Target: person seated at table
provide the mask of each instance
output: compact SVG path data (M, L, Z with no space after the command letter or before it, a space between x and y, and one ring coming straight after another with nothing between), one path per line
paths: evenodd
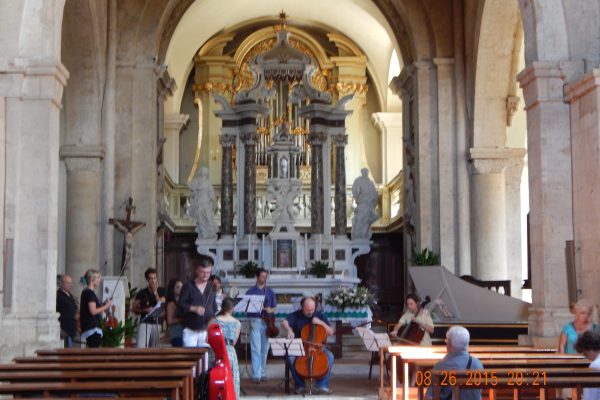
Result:
M305 325L312 323L312 324L320 326L324 328L328 336L332 336L334 333L325 315L319 311L315 311L316 303L314 298L310 297L304 297L301 302L301 309L289 314L282 324L287 333L288 339L301 338L301 332ZM329 387L329 381L333 370L334 356L328 348L322 348L326 354L328 362L328 372L323 378L316 380L315 387L318 394L328 394L333 393ZM295 366L296 357L289 356L290 369L295 385L295 394L304 394L306 385L304 380L297 372Z
M600 331L596 330L588 330L580 335L575 344L575 350L583 355L591 361L589 368L600 370ZM583 388L583 400L600 400L600 388Z
M432 343L430 335L434 330L434 324L431 316L428 310L423 307L419 296L413 293L407 295L405 303L407 308L406 312L401 317L389 335L393 337L401 337L410 342L411 338L402 336L403 331L412 323L416 323L421 331L423 331L423 336L419 343L415 343L421 345L430 346Z
M461 370L465 370L469 369L473 370L484 369L480 360L470 355L468 349L470 338L470 334L466 328L457 325L450 328L446 333L446 340L447 352L446 356L436 363L432 370L446 371ZM480 389L460 389L460 400L481 400L482 397ZM447 385L441 387L440 399L452 399L452 387ZM433 389L429 386L426 396L429 399L433 398Z

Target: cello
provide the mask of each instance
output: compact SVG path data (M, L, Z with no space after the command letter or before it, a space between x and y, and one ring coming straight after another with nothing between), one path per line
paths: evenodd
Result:
M421 325L415 321L411 321L404 329L401 335L398 336L398 339L412 344L420 344L423 338L425 333L425 329ZM424 301L420 303L415 314L415 318L418 317L422 310L431 300L430 296L426 296Z
M301 336L305 352L304 356L296 358L294 366L298 375L305 379L313 380L322 378L329 372L329 365L327 355L323 349L323 345L327 337L327 333L324 327L311 322L305 325L301 331Z

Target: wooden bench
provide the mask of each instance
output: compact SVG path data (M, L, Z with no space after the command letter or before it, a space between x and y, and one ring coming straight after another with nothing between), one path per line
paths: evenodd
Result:
M401 359L403 380L403 399L408 400L409 382L409 366L414 365L418 362L423 363L428 363L432 366L444 357L445 353L431 351L425 347L393 346L388 348L392 361L392 371L391 394L394 399L397 391L396 384L396 379L397 359ZM538 360L542 361L563 360L584 360L583 356L578 356L553 353L520 351L515 353L505 352L483 352L474 354L485 366L485 360L505 360L511 362L515 360ZM382 365L380 365L380 392L384 392L383 374ZM474 346L475 351L484 349L478 349Z
M180 394L183 387L183 380L141 381L100 381L80 382L38 382L0 383L0 394L7 395L36 395L45 398L49 397L53 394L70 393L68 394L81 393L113 393L119 397L126 397L130 395L150 394L164 397L168 396L174 399L181 399Z
M138 366L138 369L117 369L117 367L111 369L89 370L59 370L53 369L30 371L0 371L0 382L9 382L13 383L22 382L33 382L37 383L48 382L65 382L114 381L151 381L155 382L167 380L178 380L183 382L182 393L182 399L191 400L194 392L192 370L191 366L186 369L172 369L164 368L160 370L150 370L142 369L144 366Z
M81 363L67 362L63 363L59 362L55 363L38 362L9 364L0 364L0 371L25 371L48 370L90 370L113 369L141 369L152 370L159 369L157 370L172 368L170 369L192 368L196 365L196 361L158 361L146 362L142 365L138 362L132 362L124 360L114 360L109 363L105 362L87 362Z
M600 387L600 370L585 368L545 368L521 368L448 371L431 371L431 378L434 399L439 399L441 386L451 386L455 400L460 398L460 389L485 389L489 391L488 396L490 400L496 400L497 392L502 390L512 392L513 399L520 399L522 391L538 391L537 398L545 400L548 396L548 389L572 388L573 392L572 397L575 400L581 399L583 387ZM442 380L446 380L445 384L439 385Z

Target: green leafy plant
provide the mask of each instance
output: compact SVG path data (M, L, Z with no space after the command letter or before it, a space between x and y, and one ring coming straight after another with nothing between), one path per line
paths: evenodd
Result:
M421 266L425 266L440 265L439 255L432 251L427 248L425 248L418 252L417 249L413 249L413 256L412 260L415 265Z
M332 272L332 269L328 267L328 262L322 261L314 261L311 265L307 272L312 275L314 275L318 278L322 278L326 277L327 274Z
M252 261L248 261L240 267L239 272L239 273L247 278L252 278L256 276L256 273L258 269L258 266L256 262Z
M102 341L102 347L119 347L123 342L133 338L135 334L136 326L136 317L130 317L125 320L125 324L120 320L115 328L108 327L105 323L105 319L101 319L101 328L103 332Z
M373 301L373 295L368 288L364 287L350 288L352 287L341 287L332 291L325 301L326 304L343 309L347 307L362 307L371 304Z

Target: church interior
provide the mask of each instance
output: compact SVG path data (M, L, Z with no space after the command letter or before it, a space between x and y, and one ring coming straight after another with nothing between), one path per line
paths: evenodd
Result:
M600 2L592 0L304 0L223 1L215 0L19 0L0 3L0 189L0 247L0 361L31 355L38 349L62 347L55 296L57 275L70 274L77 283L88 269L95 269L124 292L145 286L144 270L156 267L161 287L174 278L188 280L198 259L209 258L225 289L241 293L254 285L253 275L244 276L244 267L268 269L283 318L298 296L328 297L336 289L365 287L374 298L368 316L394 325L404 310L406 295L415 291L433 298L431 311L439 325L497 323L518 326L518 344L540 348L556 348L562 325L573 319L571 306L582 298L593 305L592 317L598 324L600 227ZM76 283L73 293L78 298L82 288ZM314 272L323 265L325 278ZM443 343L443 333L432 336Z

